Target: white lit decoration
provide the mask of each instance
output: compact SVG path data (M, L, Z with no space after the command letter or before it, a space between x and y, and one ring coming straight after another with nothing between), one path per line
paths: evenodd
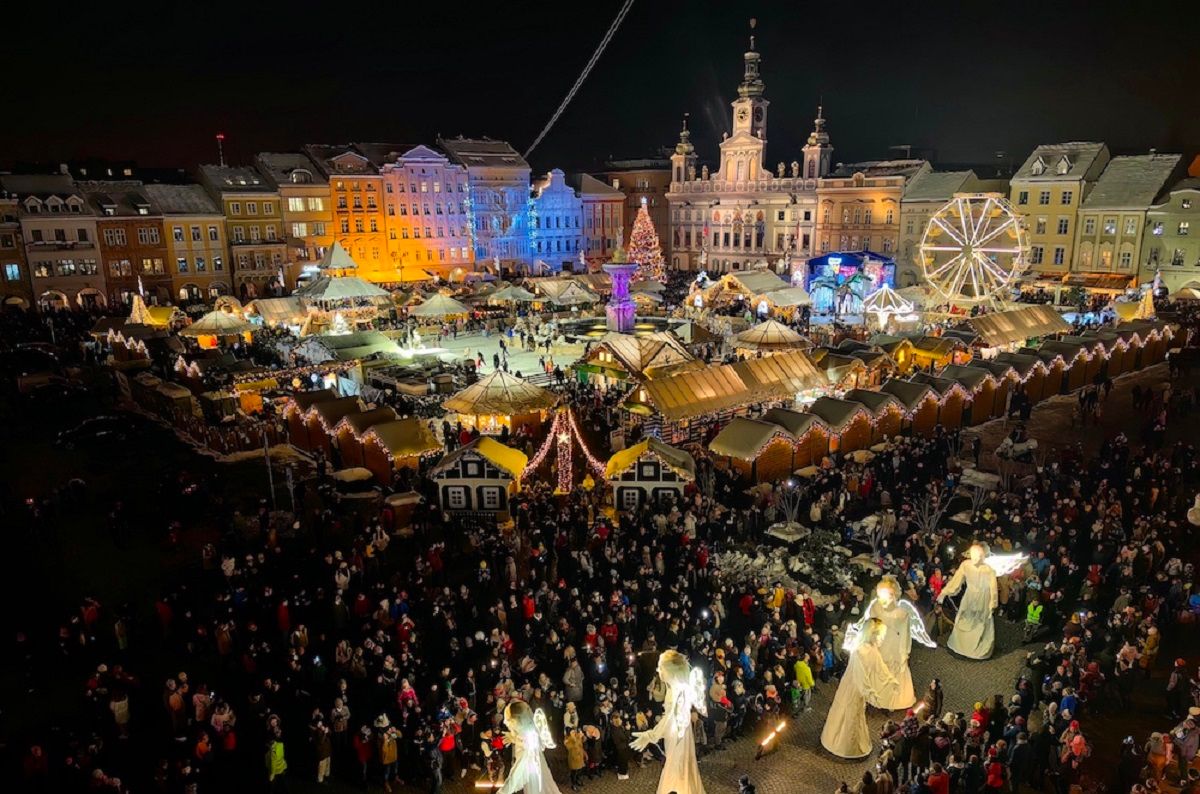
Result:
M603 476L605 465L592 454L578 428L572 411L568 408L559 408L547 436L522 473L523 480L535 472L545 459L553 444L556 450L557 472L557 488L560 493L570 492L573 482L574 467L573 458L573 441L577 443L590 469L599 476Z
M920 247L921 262L925 278L944 299L952 303L974 303L995 302L1029 266L1029 240L1021 218L1009 202L997 194L958 194L933 214L924 232Z
M914 314L915 308L913 303L902 296L885 283L879 289L864 298L862 304L864 314L874 314L880 327L886 327L889 317L896 316L905 319Z

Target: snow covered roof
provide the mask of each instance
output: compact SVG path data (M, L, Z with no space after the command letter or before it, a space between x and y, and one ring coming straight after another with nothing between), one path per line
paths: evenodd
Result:
M1047 181L1084 179L1098 158L1107 152L1106 144L1097 142L1068 142L1059 144L1039 145L1015 174L1013 180L1043 180ZM1066 171L1060 173L1060 168Z
M934 172L932 171L921 173L907 183L902 201L948 201L958 192L965 192L967 184L975 180L975 173L969 169L964 171Z
M1083 204L1084 209L1119 208L1145 208L1150 206L1179 166L1183 157L1178 154L1153 154L1147 155L1113 157Z

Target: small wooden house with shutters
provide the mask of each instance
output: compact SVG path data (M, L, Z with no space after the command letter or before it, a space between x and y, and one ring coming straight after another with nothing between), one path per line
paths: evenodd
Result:
M991 374L994 380L994 391L992 413L992 417L1003 417L1009 405L1009 397L1020 385L1020 377L1012 365L1003 361L979 359L971 359L970 367L986 370Z
M960 338L948 337L923 336L912 341L912 354L914 366L927 371L931 370L936 371L950 364L956 363L960 359L965 360L969 357L967 345Z
M869 447L872 443L873 427L873 418L870 412L862 403L822 396L808 407L807 412L813 414L828 428L830 436L830 452L839 452L845 454Z
M968 400L964 408L964 425L975 426L992 419L996 386L995 380L989 371L983 368L959 365L949 365L941 371L940 376L958 382L967 394Z
M709 443L708 448L716 456L726 458L731 468L745 478L758 482L774 482L786 477L793 471L795 439L781 426L761 420L735 416Z
M387 422L395 421L398 417L391 407L383 406L375 409L350 414L344 417L334 428L334 443L341 457L342 467L366 467L363 444L363 437L373 426Z
M294 393L286 400L283 411L287 423L290 443L304 450L311 450L306 417L308 410L317 403L335 399L338 395L331 389L326 388L312 391Z
M781 427L789 433L794 440L792 470L820 464L829 451L830 440L828 428L814 414L783 408L772 408L759 417L760 421L770 422Z
M906 425L915 436L931 437L938 422L938 417L941 404L939 394L929 384L900 379L892 379L885 382L880 388L880 392L892 395L901 403L905 411Z
M887 392L863 389L853 389L843 395L843 400L860 403L871 413L873 421L871 443L875 444L900 434L903 424L905 408L898 398Z
M691 455L685 451L668 445L652 436L628 448L617 452L607 462L605 476L613 491L613 504L617 510L632 511L654 502L665 495L672 494L681 499L686 485L695 480L695 462Z
M1042 343L1039 347L1039 353L1047 353L1060 356L1066 365L1061 393L1068 393L1081 388L1088 383L1087 376L1089 361L1088 351L1085 345L1056 340L1050 340Z
M428 476L436 483L442 510L448 512L463 512L472 511L503 513L508 511L510 498L518 492L528 457L523 453L484 435L444 456L429 472Z
M957 381L930 375L926 373L917 372L910 379L915 382L923 383L931 387L938 395L940 403L937 423L947 430L952 430L962 426L967 393Z
M418 469L421 458L441 451L443 447L430 428L426 420L415 418L408 418L373 424L363 435L361 444L363 452L364 466L374 474L377 481L384 485L391 485L395 471L403 468Z
M701 368L705 365L696 359L673 333L658 332L642 336L618 333L607 333L589 350L585 357L572 366L580 379L605 391L609 387L624 389L643 383L650 378L667 373Z
M1143 319L1127 323L1123 323L1120 327L1130 326L1137 331L1143 343L1143 354L1139 363L1142 368L1164 362L1173 334L1173 329L1169 323L1160 320L1150 319Z
M1043 397L1048 369L1045 362L1039 356L1020 353L1006 353L999 354L991 361L1011 366L1018 378L1018 384L1015 388L1015 392L1023 393L1033 405L1039 402Z
M1090 340L1095 340L1104 345L1105 355L1101 371L1107 377L1114 378L1126 372L1125 363L1130 347L1128 338L1133 336L1134 332L1130 331L1125 336L1110 328L1102 330L1089 330L1082 333L1079 338ZM1129 356L1131 362L1137 356L1134 354Z
M351 414L361 412L363 407L358 398L354 396L348 396L316 403L309 408L304 417L305 426L308 432L309 445L308 450L319 451L328 459L332 460L334 429L342 419Z

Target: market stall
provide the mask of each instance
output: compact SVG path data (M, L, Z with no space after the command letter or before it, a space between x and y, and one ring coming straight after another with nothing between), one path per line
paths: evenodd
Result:
M443 451L443 446L436 438L425 420L414 418L407 418L374 424L363 435L361 444L363 453L364 466L370 470L381 485L391 486L395 471L403 468L418 469L420 459Z
M544 421L548 411L558 403L556 394L501 370L497 370L442 402L447 411L457 415L457 420L467 427L474 428L485 434L499 434L504 426L513 433L523 426L535 431Z
M335 399L338 395L331 389L326 388L303 392L295 392L287 398L283 407L283 414L287 422L289 439L293 445L306 450L311 449L307 421L307 413L315 404Z
M605 477L613 492L613 504L619 510L633 511L653 502L663 495L674 494L681 499L686 484L695 480L695 462L691 455L685 451L665 444L652 436L628 448L614 453L606 464Z
M354 413L344 416L334 429L334 442L344 466L367 466L363 444L365 433L376 425L393 421L398 418L393 408L386 406Z
M518 492L529 459L525 454L485 435L450 452L431 468L428 475L437 485L441 509L447 512L474 512L503 513L507 511L510 497Z
M829 397L821 397L808 406L807 411L817 417L828 428L830 435L830 452L837 452L847 454L868 448L872 444L873 428L873 418L868 409L861 403Z
M867 389L853 389L843 394L843 400L860 403L871 413L872 425L871 443L875 444L898 435L902 430L905 408L899 399L890 393Z
M964 425L975 426L991 419L994 415L996 384L994 377L987 369L977 367L951 364L945 367L939 372L940 377L956 381L962 386L967 395L967 402L964 408Z
M900 379L889 379L880 388L880 392L890 394L898 399L904 408L906 423L912 433L924 437L931 437L938 422L941 403L940 396L929 384Z
M782 427L770 422L735 416L709 443L708 448L714 455L725 459L730 468L739 473L742 477L754 482L774 482L786 477L794 470L794 448L796 439Z
M926 384L939 394L939 402L938 423L942 425L945 430L952 430L962 426L965 405L968 398L967 393L959 383L950 379L933 376L923 372L919 372L910 377L912 381Z

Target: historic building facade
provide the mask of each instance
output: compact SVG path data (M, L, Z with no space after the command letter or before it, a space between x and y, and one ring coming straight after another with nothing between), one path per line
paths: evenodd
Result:
M377 164L353 145L319 145L311 144L304 147L304 151L317 166L329 182L333 204L334 228L331 235L350 255L357 265L359 276L372 281L393 281L394 268L387 254L387 243L385 225L383 180Z
M533 185L530 209L530 242L531 254L535 261L545 262L551 271L570 270L581 253L585 251L584 237L585 229L582 200L567 183L564 172L559 169L553 169Z
M28 268L25 261L23 238L20 223L20 207L16 196L0 190L0 300L4 308L13 307L28 309L34 305L34 297Z
M901 203L909 181L933 171L930 164L923 160L894 160L841 165L830 177L819 179L817 190L819 210L818 253L868 251L894 258L899 247L901 226Z
M171 278L172 301L183 304L207 301L219 295L231 294L231 280L224 217L218 206L200 185L156 185L145 185L144 192L162 215L162 234L166 247L166 266Z
M672 182L671 161L665 156L660 159L654 158L614 160L605 164L606 169L597 176L625 197L622 215L624 220L622 245L628 249L634 220L645 199L645 205L659 237L666 263L671 263L671 222L670 208L667 196Z
M279 193L282 235L287 247L285 275L288 288L294 288L301 269L307 264L318 262L332 244L334 227L333 206L328 179L304 153L259 153L254 160L257 169Z
M1010 185L1010 201L1026 223L1031 247L1029 261L1031 271L1040 274L1062 275L1068 272L1073 261L1078 210L1109 162L1110 154L1105 144L1090 142L1070 142L1038 146L1013 176Z
M781 162L772 170L765 163L768 100L764 98L765 86L760 74L761 57L751 39L751 47L743 56L744 76L732 105L732 131L720 144L720 165L714 174L705 166L696 174L697 157L685 122L671 160L671 181L667 197L670 208L670 229L667 235L670 266L677 268L726 272L746 269L761 261L783 266L782 260L805 260L815 252L818 180L830 171L833 151L821 111L799 161Z
M282 291L280 276L286 261L287 246L283 238L279 193L254 168L212 165L205 165L200 168L200 182L220 206L225 218L226 236L229 246L229 266L232 272L234 293L241 299L251 299Z
M466 169L469 182L470 214L475 258L480 267L493 268L497 263L503 268L519 268L531 263L530 236L530 165L506 142L489 139L468 139L460 137L451 139L438 139L438 145L453 161Z
M1160 273L1163 286L1173 291L1192 281L1200 280L1200 178L1188 177L1176 182L1163 192L1146 212L1141 272L1142 281L1149 284Z
M97 245L96 218L84 196L68 174L49 175L9 175L0 177L0 187L17 201L21 233L31 280L32 292L39 307L47 309L99 308L107 305L107 286Z
M115 305L130 305L135 294L141 294L147 304L166 304L173 300L171 273L167 270L167 249L163 236L163 218L157 207L152 203L141 181L92 181L79 183L96 216L97 236L103 267L107 281L109 303Z
M1081 274L1113 274L1130 281L1137 276L1148 211L1164 188L1181 174L1183 157L1177 154L1151 154L1147 155L1113 157L1080 207L1075 231L1073 272Z
M468 209L468 174L464 167L451 163L446 156L426 146L415 146L380 168L383 180L388 256L396 270L394 281L400 282L425 279L424 272L448 279L461 277L475 268Z
M582 218L584 259L591 268L611 260L612 252L628 238L626 216L630 227L637 213L626 215L626 194L608 184L588 174L577 174L568 178L568 183L576 190L582 205ZM666 246L663 237L669 228L667 224L655 224L666 257ZM665 198L660 194L660 203L665 213L666 207ZM653 222L655 217L652 209L648 209Z

